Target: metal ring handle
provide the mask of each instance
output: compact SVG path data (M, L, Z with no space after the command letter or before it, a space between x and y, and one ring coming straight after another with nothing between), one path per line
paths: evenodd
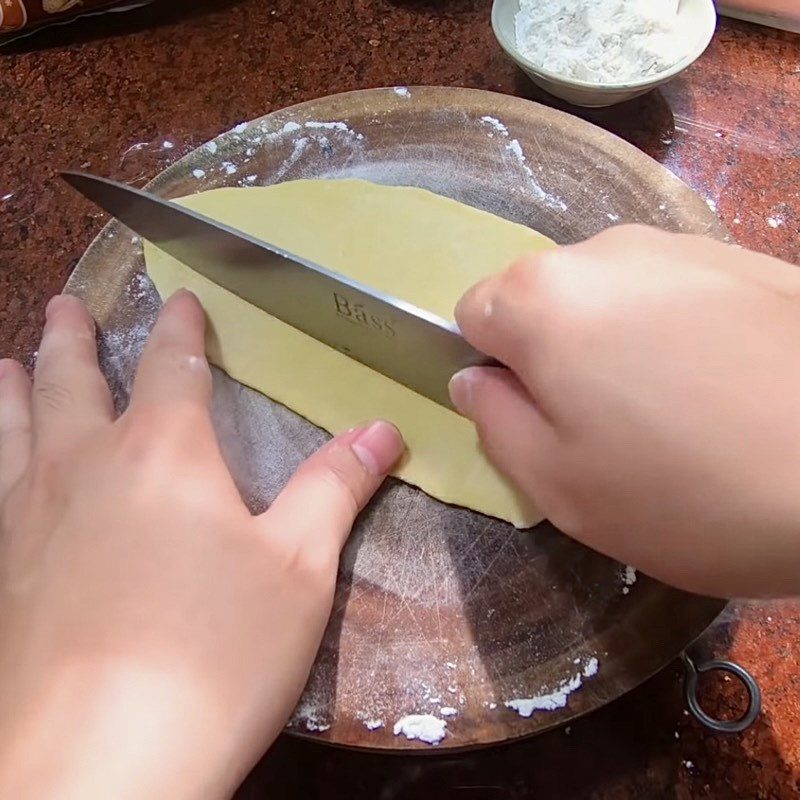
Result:
M684 693L687 705L695 719L710 730L720 733L740 733L750 727L760 714L762 702L760 689L756 681L749 672L736 663L725 660L714 660L697 664L684 652L683 659L685 672ZM748 694L748 708L742 717L736 720L720 720L710 716L701 708L697 696L697 686L699 673L722 671L732 674L742 682Z

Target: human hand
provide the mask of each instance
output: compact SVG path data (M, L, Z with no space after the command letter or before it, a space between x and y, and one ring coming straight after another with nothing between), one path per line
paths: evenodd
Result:
M182 291L166 302L140 362L129 408L115 421L109 390L97 366L93 323L78 299L59 295L49 305L33 385L16 362L0 361L0 714L0 796L20 798L221 798L229 795L285 724L304 686L331 609L340 550L357 515L403 450L399 433L386 422L360 428L334 439L303 464L268 512L254 518L245 507L220 454L210 418L211 376L204 354L204 314L193 295Z
M563 531L598 550L678 587L719 596L793 594L800 588L800 270L778 260L704 239L633 226L614 228L586 242L530 256L466 293L455 313L463 334L473 345L507 365L511 371L476 367L458 374L450 387L455 404L475 423L490 459Z

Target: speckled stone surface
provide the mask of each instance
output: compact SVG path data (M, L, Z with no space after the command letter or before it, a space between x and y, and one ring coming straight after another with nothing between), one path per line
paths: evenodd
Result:
M193 147L237 123L302 100L351 89L400 84L462 85L516 94L565 108L533 87L504 55L491 34L487 0L383 0L173 2L131 13L100 18L41 33L0 52L0 351L29 363L36 348L45 299L60 288L104 218L54 179L56 168L82 167L140 185ZM736 604L699 644L697 652L734 658L755 673L764 691L764 715L745 735L723 738L706 732L683 713L679 666L671 667L623 699L563 731L506 747L446 758L378 757L284 739L262 762L241 790L241 798L345 797L357 800L420 798L487 800L509 798L621 800L625 798L796 798L800 790L800 603ZM622 136L670 168L705 197L740 243L800 264L800 37L725 21L706 55L689 71L659 91L616 108L576 113ZM715 679L703 685L704 706L714 714L735 714L742 700L735 682Z

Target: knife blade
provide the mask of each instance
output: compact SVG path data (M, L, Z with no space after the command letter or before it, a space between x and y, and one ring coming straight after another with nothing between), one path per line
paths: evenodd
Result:
M448 393L449 379L465 367L499 364L472 347L462 336L456 325L410 303L394 297L173 202L111 180L79 172L65 171L60 174L67 183L150 243L218 285L291 326L435 402L456 412Z

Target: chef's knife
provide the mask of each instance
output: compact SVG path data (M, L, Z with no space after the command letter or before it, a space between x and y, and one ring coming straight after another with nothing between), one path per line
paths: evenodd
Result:
M114 181L83 173L63 172L62 177L73 187L152 244L215 283L271 315L441 405L454 410L447 388L450 378L463 367L497 364L468 344L455 325L409 303L393 297L175 203Z

